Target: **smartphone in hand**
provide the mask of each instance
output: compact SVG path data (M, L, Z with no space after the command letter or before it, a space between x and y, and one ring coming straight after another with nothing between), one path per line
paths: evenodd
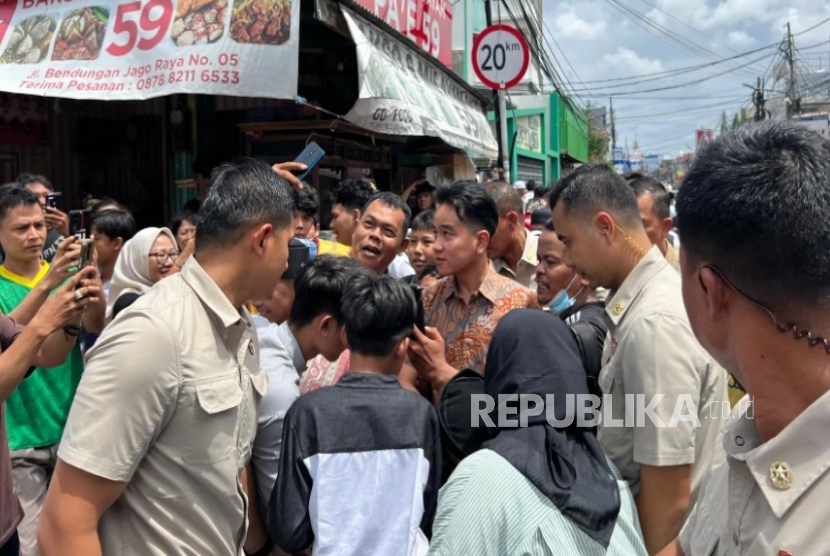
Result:
M297 176L300 181L305 179L326 155L325 151L315 142L311 141L306 147L298 156L294 161L306 165L307 169Z
M418 285L413 284L409 287L411 287L416 303L416 326L423 334L425 331L424 308L422 298L422 288Z
M62 193L58 192L51 192L46 195L46 207L50 207L52 208L59 209L60 202L62 197Z
M73 210L69 212L69 228L70 234L74 235L77 239L82 240L86 238L88 229L87 230L88 211L80 210Z
M81 242L80 261L78 266L79 270L89 266L93 263L93 239L83 239Z

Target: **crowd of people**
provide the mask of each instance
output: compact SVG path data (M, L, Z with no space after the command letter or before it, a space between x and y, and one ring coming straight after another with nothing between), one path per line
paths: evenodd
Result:
M322 238L318 193L295 177L302 166L244 159L196 168L199 193L168 226L138 229L132 213L111 198L94 202L85 234L77 234L47 178L26 173L0 191L0 556L128 554L384 555L814 555L827 553L822 496L830 486L823 429L830 406L826 307L830 290L824 214L830 209L830 143L804 127L765 122L723 136L701 149L675 200L662 184L646 174L620 176L604 164L577 167L546 191L532 182L414 182L400 196L361 179L345 179L333 193L330 228L335 240Z

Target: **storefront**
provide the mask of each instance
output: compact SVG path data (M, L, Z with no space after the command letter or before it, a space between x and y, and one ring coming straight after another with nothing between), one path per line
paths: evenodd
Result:
M0 178L7 182L23 170L45 174L56 183L74 208L85 194L113 197L128 204L143 225L165 221L193 195L191 164L195 157L218 161L249 154L273 163L293 159L309 141L316 141L328 154L310 179L325 202L329 185L347 176L369 176L383 189L400 190L413 179L429 173L449 179L470 175L469 157L495 159L496 143L483 111L489 100L461 81L442 63L436 41L413 41L366 9L372 1L273 0L275 18L257 26L243 10L249 3L220 0L210 3L144 2L135 14L135 3L108 3L80 0L58 7L22 0L0 4L0 82L0 138ZM440 21L434 37L442 41L447 22Z
M588 126L587 119L582 112L570 102L564 100L555 93L547 95L513 95L509 100L507 112L508 124L508 156L512 180L533 180L539 183L551 184L561 177L563 168L573 167L575 164L586 163L588 159ZM494 124L495 114L491 111L488 115L490 122Z

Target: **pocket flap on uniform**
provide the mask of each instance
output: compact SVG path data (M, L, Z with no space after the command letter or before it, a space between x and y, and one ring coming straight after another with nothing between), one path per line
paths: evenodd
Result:
M203 410L209 414L213 414L228 410L239 405L243 397L243 393L236 376L229 376L204 381L196 384L196 390L199 403Z
M267 393L269 388L269 382L268 375L263 371L257 369L257 371L250 374L252 384L257 393L263 398Z

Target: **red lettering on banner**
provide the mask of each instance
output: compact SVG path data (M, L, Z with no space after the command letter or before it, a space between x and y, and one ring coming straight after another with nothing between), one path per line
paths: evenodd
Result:
M22 8L25 9L40 7L69 4L73 0L23 0Z
M445 0L355 0L355 2L376 16L383 20L399 33L409 38L421 48L435 57L446 66L451 67L452 63L452 6Z

